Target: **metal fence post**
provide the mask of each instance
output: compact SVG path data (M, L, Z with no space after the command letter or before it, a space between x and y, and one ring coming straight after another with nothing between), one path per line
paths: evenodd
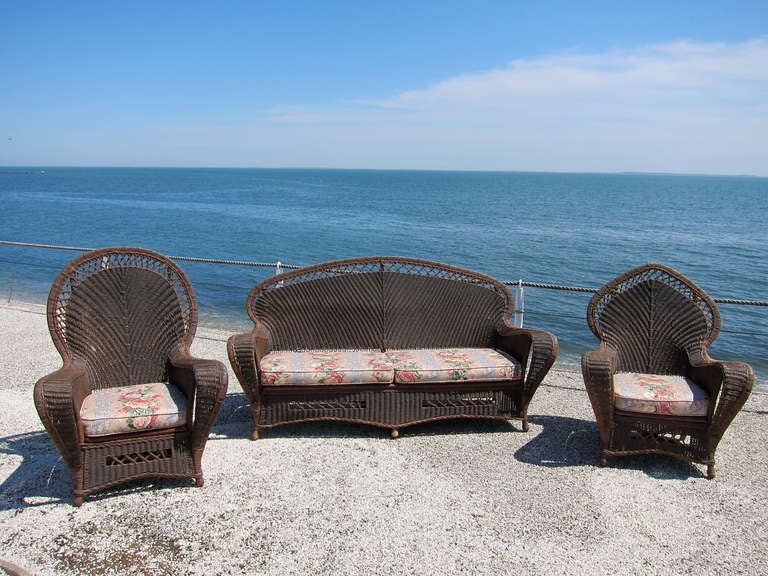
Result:
M515 290L515 301L514 320L513 322L516 327L523 327L524 313L525 309L524 296L524 292L522 280L519 280Z

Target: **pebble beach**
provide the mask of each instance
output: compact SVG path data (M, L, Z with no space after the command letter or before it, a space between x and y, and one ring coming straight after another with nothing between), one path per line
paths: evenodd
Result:
M768 393L755 391L718 446L716 479L707 480L704 467L661 456L613 458L607 467L598 466L598 433L580 372L557 363L535 395L530 410L531 431L522 433L519 422L468 420L435 423L405 428L396 440L385 429L343 423L306 423L265 430L258 441L250 441L251 415L244 395L231 371L227 397L203 456L204 487L185 480L141 480L89 496L81 508L72 507L70 474L38 418L31 396L35 380L61 366L49 334L43 307L15 303L0 306L0 560L34 575L306 575L567 574L768 575ZM194 355L226 361L226 332L200 328L192 348Z

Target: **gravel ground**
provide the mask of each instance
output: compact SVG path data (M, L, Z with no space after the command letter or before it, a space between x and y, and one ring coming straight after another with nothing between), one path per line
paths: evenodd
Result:
M718 478L707 481L702 467L663 457L649 456L615 459L608 468L597 467L597 430L580 374L556 365L531 404L531 431L523 434L516 422L458 421L415 426L393 441L386 430L341 423L289 425L264 432L260 441L249 441L250 415L243 393L232 374L227 398L204 455L205 486L198 488L183 480L141 481L89 497L82 508L72 507L70 475L37 417L32 400L33 382L60 366L41 308L0 306L0 405L4 407L0 423L0 558L38 575L171 574L175 575L260 574L368 575L385 574L670 574L768 574L768 445L765 434L768 412L768 394L754 393L718 448ZM201 329L193 347L196 356L226 360L225 334Z

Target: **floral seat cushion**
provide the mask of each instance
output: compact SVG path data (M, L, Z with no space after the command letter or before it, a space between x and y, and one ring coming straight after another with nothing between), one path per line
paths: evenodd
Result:
M95 390L84 399L80 412L86 437L96 437L158 429L172 428L185 425L187 417L187 402L183 392L170 383L148 383L136 385Z
M289 351L272 351L260 360L261 382L267 386L298 385L335 385L358 384L390 384L393 380L394 372L391 364L386 355L375 350L339 351L316 350L299 352Z
M710 399L708 394L691 380L682 376L672 375L662 375L631 373L619 373L614 376L614 385L615 407L621 410L641 413L664 414L682 416L706 416Z
M403 384L466 381L499 381L520 379L522 372L519 362L507 354L490 348L446 348L440 349L391 350L386 353L395 367L395 382Z

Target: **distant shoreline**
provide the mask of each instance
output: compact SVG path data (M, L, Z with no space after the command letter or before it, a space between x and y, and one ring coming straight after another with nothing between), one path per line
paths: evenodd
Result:
M187 166L146 165L138 166L124 165L59 165L22 166L0 165L0 174L44 174L49 170L63 169L108 170L207 170L277 171L370 172L415 173L458 173L512 174L573 175L628 176L689 177L755 179L767 179L768 175L682 172L648 171L583 171L561 170L506 170L484 169L443 169L421 168L378 168L362 167L358 168L317 166Z

